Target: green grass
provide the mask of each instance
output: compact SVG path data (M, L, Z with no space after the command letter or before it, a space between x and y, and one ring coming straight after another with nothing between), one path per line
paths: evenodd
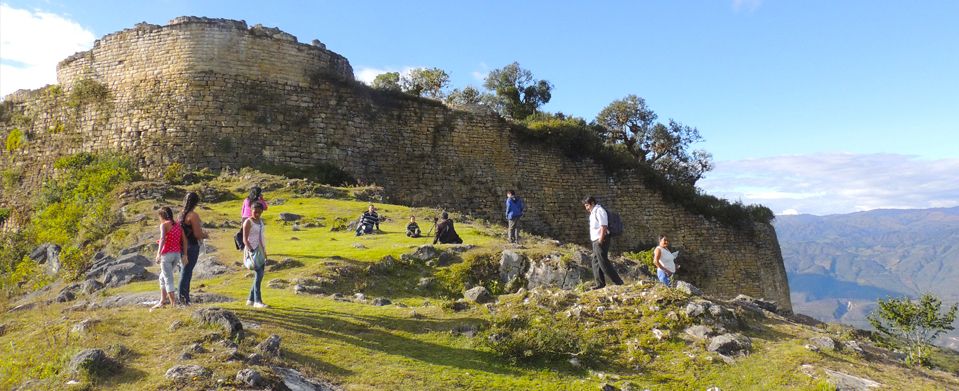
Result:
M241 254L233 248L232 235L237 229L209 229L216 256L234 271L211 279L194 282L194 290L231 296L239 301L219 305L232 310L246 322L256 323L240 346L241 353L249 354L257 343L272 333L282 336L283 359L308 374L333 381L350 390L439 390L462 389L499 390L596 390L604 381L622 386L628 382L640 388L701 390L714 385L724 389L823 389L822 368L830 368L874 379L890 389L938 389L959 387L956 379L947 373L868 362L847 353L814 353L802 347L813 333L808 327L767 320L754 323L752 354L729 366L705 351L703 343L691 343L679 338L683 330L672 330L673 337L654 343L647 330L658 323L682 328L686 321L669 322L649 304L640 304L634 315L624 306L613 324L595 320L584 330L640 340L650 348L638 366L614 363L577 369L564 361L509 361L478 341L449 332L455 327L469 324L487 327L495 316L482 305L461 313L443 308L449 298L439 291L424 292L415 288L418 278L442 273L445 268L401 264L381 275L367 275L364 268L388 255L397 258L432 240L407 238L404 234L409 215L415 213L425 231L435 211L376 203L381 215L389 219L381 225L384 234L355 237L351 231L330 231L336 218L356 219L369 203L346 199L300 198L283 188L267 192L270 200L286 199L286 203L271 206L265 213L267 246L271 259L296 258L304 266L265 274L263 298L272 308L258 311L243 305L251 281L246 271L236 266ZM71 377L64 369L69 358L80 349L124 344L134 352L116 376L83 380L75 389L167 389L174 386L162 376L169 367L183 363L204 365L214 371L214 379L190 387L203 388L233 387L233 376L246 364L215 359L227 349L214 343L203 343L213 353L201 354L184 363L178 357L185 347L218 330L189 320L193 309L167 309L151 312L144 308L119 308L77 312L63 311L73 303L41 305L33 310L7 314L2 319L8 330L0 339L0 389L9 389L32 378L35 389L62 389ZM379 307L361 303L336 301L325 295L295 295L292 288L272 289L266 283L274 278L335 277L334 268L352 266L356 273L336 279L335 290L347 296L360 291L369 297L384 296L399 304ZM467 243L477 246L468 253L497 253L508 246L502 240L503 227L457 217L459 232ZM155 230L154 201L143 201L126 206L128 215L144 213L151 219L119 228L124 234L108 248L119 249L143 233ZM237 199L202 206L199 211L205 222L238 221L241 200ZM571 250L530 235L523 251L533 257ZM296 231L275 219L282 211L304 215L303 222L318 221L326 226ZM149 280L102 292L98 296L157 291L157 283ZM68 330L87 317L102 320L90 333L81 335ZM812 364L821 374L815 379L800 372L801 364ZM506 304L523 301L517 296L503 296L497 308L506 312ZM224 182L217 185L238 193L247 183ZM177 319L185 325L173 333L168 328ZM606 346L612 352L624 350L625 346ZM601 300L598 293L585 299Z

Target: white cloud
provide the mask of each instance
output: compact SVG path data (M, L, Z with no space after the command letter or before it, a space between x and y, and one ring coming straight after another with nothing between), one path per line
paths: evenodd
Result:
M715 170L698 184L709 193L747 203L760 203L786 214L792 211L821 215L879 209L903 209L959 206L959 159L924 159L914 156L894 154L848 154L835 153L794 156L783 156L733 161L717 162Z
M5 4L0 4L0 98L19 89L34 89L56 82L56 66L58 62L78 51L89 50L95 39L94 33L84 28L76 22L59 15L40 11L35 11L13 8Z
M786 209L779 213L779 215L797 215L801 213L798 210L794 209Z
M373 81L378 75L389 72L399 72L401 76L405 76L409 74L411 70L418 68L425 68L421 66L406 66L399 69L393 68L389 68L361 67L353 73L356 79L368 85L372 84Z
M479 64L480 69L475 71L471 72L471 76L478 81L485 81L486 76L489 74L489 67L484 61Z

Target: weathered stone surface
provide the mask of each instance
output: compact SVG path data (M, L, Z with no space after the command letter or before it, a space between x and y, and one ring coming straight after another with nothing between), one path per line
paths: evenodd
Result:
M482 304L483 303L488 303L496 300L495 298L485 287L479 286L467 290L464 294L464 298L469 301Z
M268 288L279 289L284 289L288 287L289 285L289 281L284 279L271 279L267 284Z
M507 282L524 275L529 265L525 256L522 255L511 250L507 250L502 252L499 265L500 281Z
M420 289L424 290L432 288L435 284L436 283L436 279L432 277L423 277L421 278L420 278L417 284L417 288Z
M749 338L743 335L736 333L738 334L724 334L711 338L707 348L708 351L712 352L716 352L726 356L732 356L747 353L751 348L751 342Z
M194 281L208 279L228 272L230 269L221 262L217 256L209 254L205 254L198 257L197 264L194 269L192 278Z
M56 302L61 303L71 301L75 299L76 297L75 293L71 290L63 290L55 299Z
M266 357L280 357L280 348L281 338L276 334L271 335L257 346L257 350Z
M531 262L524 276L527 282L527 288L532 289L538 287L557 287L563 289L569 290L574 288L582 282L593 279L591 270L587 267L589 258L583 253L577 251L572 260L564 260L560 254L554 254L542 259Z
M126 306L150 306L158 302L158 293L152 292L143 292L145 293L122 294L105 298L98 304L91 303L88 309L94 309L90 307L97 307L110 308ZM203 293L191 293L191 300L194 304L207 303L218 303L236 301L233 298L217 294Z
M263 386L267 383L261 374L257 371L250 368L246 368L239 371L235 377L236 382L247 386L254 387L259 387Z
M298 371L294 369L282 367L272 367L274 372L282 381L284 386L291 391L340 391L340 388L326 381L307 378Z
M269 267L267 271L276 271L298 267L302 267L303 263L299 261L292 258L285 258L276 264Z
M243 336L243 329L242 324L238 317L232 312L227 310L213 307L200 309L193 313L193 318L198 321L209 324L217 325L223 328L229 335L231 340Z
M76 333L85 333L91 330L93 327L101 322L99 319L85 319L73 327L72 331Z
M748 307L749 306L772 312L776 313L780 312L777 303L760 298L754 298L743 294L739 294L732 300L742 304Z
M411 254L405 254L400 257L405 261L410 262L426 263L426 261L433 260L439 257L442 252L434 247L430 245L424 245L417 248L415 252Z
M80 291L85 294L91 294L96 292L104 288L103 284L98 281L94 279L87 279L82 283L80 287Z
M285 212L278 215L279 219L285 222L293 222L302 219L302 216L297 214Z
M712 328L708 326L702 325L693 325L695 326L688 327L685 331L685 333L698 339L703 340L707 339L714 333Z
M814 337L809 339L810 343L818 348L832 351L837 349L837 344L832 338L824 336Z
M200 379L206 379L212 377L213 373L208 369L198 365L176 365L176 366L169 368L165 375L165 377L174 381L191 381L195 378Z
M389 299L380 297L376 297L378 298L374 298L371 304L375 306L383 306L392 304L392 303Z
M704 294L700 289L693 285L685 281L677 281L675 290L676 289L689 295L700 296Z
M875 381L824 368L823 369L829 378L829 382L835 386L837 391L866 391L870 389L881 387L883 385Z
M86 349L75 355L71 360L68 366L69 370L73 373L92 375L105 375L115 370L118 364L112 359L101 349Z

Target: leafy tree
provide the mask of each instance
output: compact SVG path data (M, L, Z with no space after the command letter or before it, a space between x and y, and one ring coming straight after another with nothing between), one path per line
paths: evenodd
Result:
M471 86L467 86L462 89L455 89L447 96L446 101L447 104L464 106L467 105L471 105L482 104L484 100L484 95L477 89Z
M531 71L520 67L516 61L502 68L491 71L485 79L484 87L493 93L490 102L496 111L505 117L520 120L524 119L537 111L540 106L549 102L551 98L552 84L545 80L535 80Z
M940 299L928 293L922 295L917 302L905 297L878 301L878 307L867 318L872 326L883 336L897 338L905 342L907 353L907 363L920 366L927 363L930 343L942 333L955 329L952 325L956 317L958 305L954 304L942 315L941 311L942 304Z
M445 96L444 89L448 87L449 83L449 75L443 70L439 68L414 68L408 74L403 76L400 80L400 85L403 91L410 94L429 97L435 99L441 99Z
M400 82L400 74L397 72L388 72L377 75L372 82L372 87L376 89L386 90L391 91L401 91Z
M631 94L622 99L615 100L605 107L597 116L595 122L601 126L600 135L607 143L624 145L629 153L642 163L647 164L665 175L670 182L683 185L692 186L707 172L713 168L712 155L704 150L689 151L690 145L703 140L698 130L671 119L666 125L656 121L658 117L654 111L647 106L643 98Z

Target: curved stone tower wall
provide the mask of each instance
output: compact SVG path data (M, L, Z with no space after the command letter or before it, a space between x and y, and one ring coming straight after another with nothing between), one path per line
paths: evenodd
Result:
M199 18L178 18L166 26L143 25L103 37L91 51L79 53L61 63L57 74L63 90L57 93L49 89L16 93L6 98L13 110L29 120L27 147L3 155L24 173L24 189L36 188L49 175L56 157L83 151L120 151L135 157L145 175L156 177L172 162L214 169L270 164L306 167L321 163L335 164L363 182L383 185L393 202L419 206L440 206L501 222L506 189L516 189L529 208L522 229L588 245L587 217L579 201L587 194L597 195L601 203L622 215L627 232L614 243L614 251L652 245L659 234L667 234L682 253L685 277L709 293L727 298L741 293L773 300L790 309L789 290L778 241L773 226L759 223L745 229L718 223L688 211L644 186L637 174L611 176L591 160L572 161L555 148L519 140L504 120L491 113L456 110L434 101L377 92L355 82L347 59L321 46L298 44L295 37L275 29L247 28L244 22ZM91 79L105 84L110 92L108 98L74 107L66 103L78 80ZM0 136L5 137L14 124L0 124ZM3 200L19 194L0 194Z

